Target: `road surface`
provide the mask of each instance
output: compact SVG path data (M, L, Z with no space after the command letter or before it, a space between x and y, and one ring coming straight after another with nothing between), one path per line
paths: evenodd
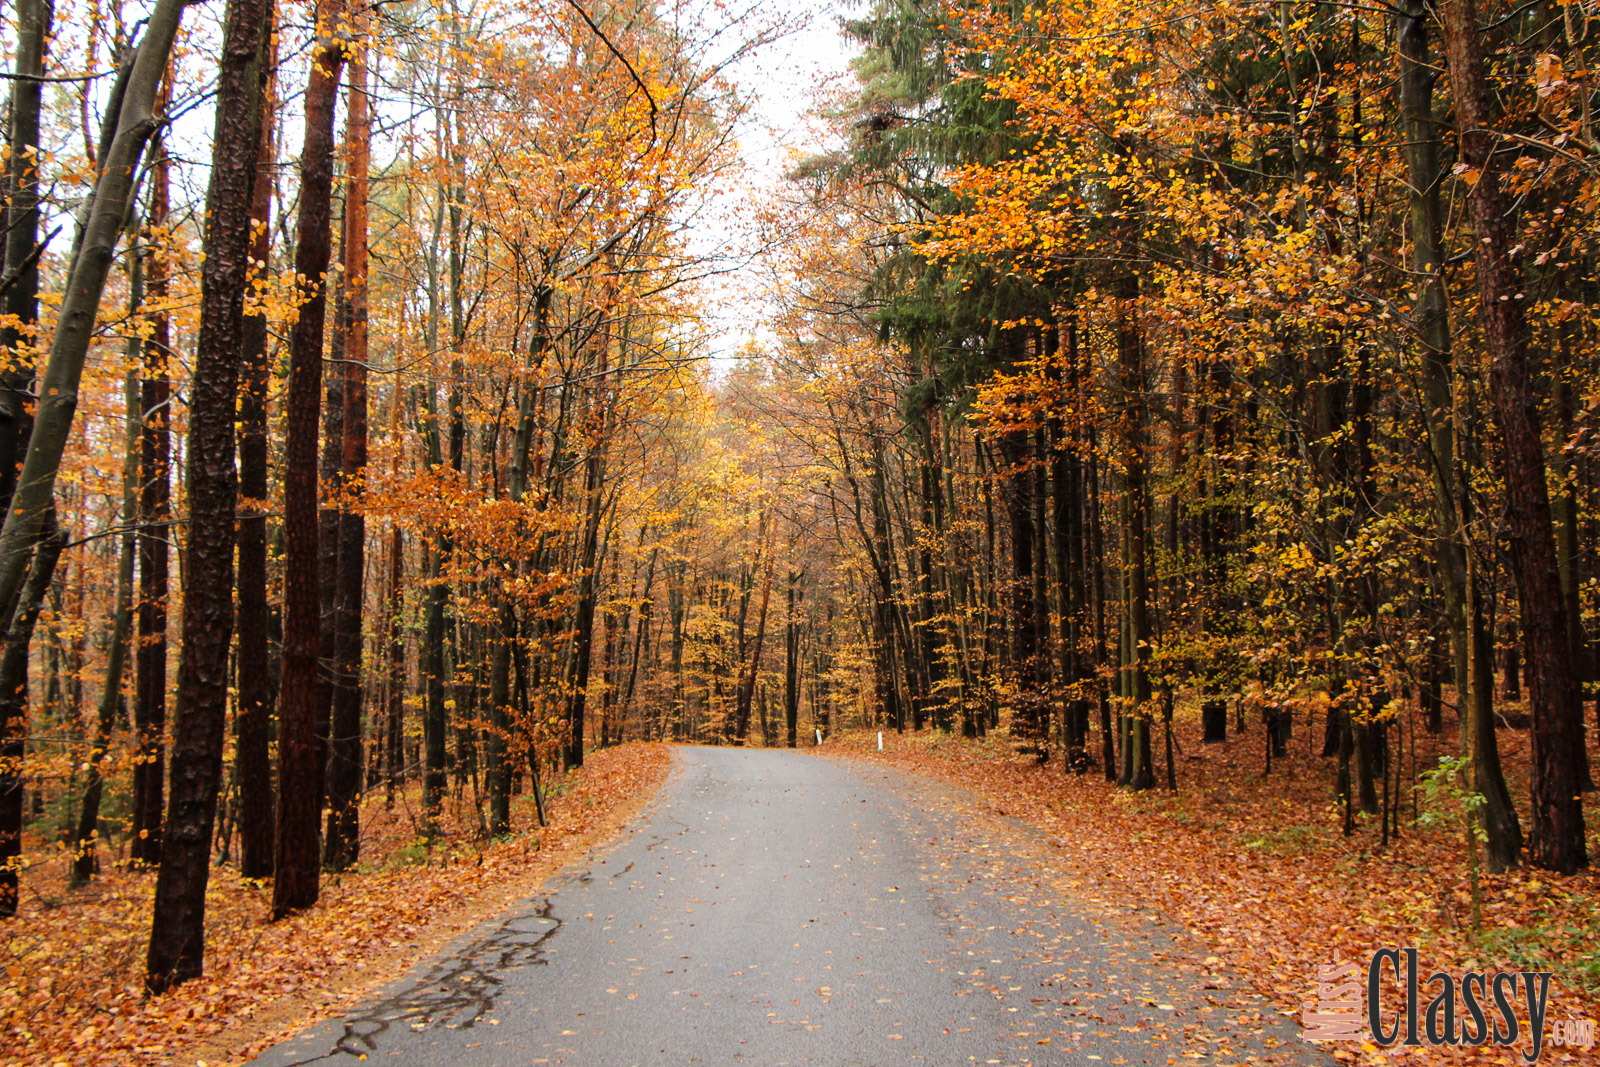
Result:
M548 895L485 927L403 978L354 1015L319 1026L258 1057L262 1065L371 1062L423 1067L526 1067L531 1064L624 1065L1079 1064L1332 1064L1267 1002L1239 990L1215 958L1152 913L1096 903L1058 868L1049 843L1030 829L993 816L971 795L876 766L778 750L680 747L664 793L612 848L553 882Z

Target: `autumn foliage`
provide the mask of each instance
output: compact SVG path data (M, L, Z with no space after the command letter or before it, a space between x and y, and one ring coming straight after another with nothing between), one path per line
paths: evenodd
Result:
M1582 5L1400 0L1383 8L1255 0L867 5L842 30L858 50L851 82L820 92L812 117L823 138L730 209L750 186L740 135L752 111L734 71L784 35L787 17L714 4L499 0L466 6L238 0L226 6L18 0L3 35L13 76L6 131L4 272L0 272L0 908L10 925L11 1036L33 1052L112 1024L63 1010L112 989L122 1049L153 1045L156 1019L242 1014L240 947L271 884L271 912L285 924L359 912L351 885L414 884L374 872L404 848L507 857L575 769L626 741L798 746L857 728L955 736L986 751L983 774L1074 805L1064 840L1156 813L1163 853L1188 871L1179 843L1190 817L1268 841L1304 838L1309 893L1329 895L1352 871L1449 867L1432 894L1370 898L1398 926L1436 938L1442 952L1510 951L1516 922L1537 930L1514 949L1582 969L1591 947L1592 728L1583 719L1600 683L1600 480L1596 456L1596 40ZM1396 917L1463 878L1471 911L1463 929ZM1295 890L1280 864L1211 891L1276 901ZM94 929L105 968L79 969L61 930ZM1304 959L1241 962L1275 989ZM1237 749L1219 783L1191 756ZM148 923L144 975L130 923Z

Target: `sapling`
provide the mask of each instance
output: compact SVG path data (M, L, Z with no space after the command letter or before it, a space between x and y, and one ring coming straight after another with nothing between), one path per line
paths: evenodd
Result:
M1440 757L1437 767L1424 773L1421 778L1425 807L1418 820L1422 826L1448 825L1457 819L1463 828L1467 845L1469 880L1472 909L1472 927L1474 940L1483 928L1482 897L1479 875L1479 847L1488 840L1479 814L1485 803L1485 796L1469 788L1467 775L1471 760L1461 757Z

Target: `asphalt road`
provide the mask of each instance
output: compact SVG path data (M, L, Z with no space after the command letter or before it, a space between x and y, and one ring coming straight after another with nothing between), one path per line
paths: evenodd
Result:
M431 1067L523 1067L527 1065L846 1064L1333 1064L1269 1004L1239 990L1216 959L1152 913L1097 902L1059 871L1050 844L1029 829L993 816L971 795L873 766L785 751L681 747L664 793L613 848L553 883L549 896L482 928L438 959L421 965L353 1016L321 1025L258 1057L264 1066L369 1061Z

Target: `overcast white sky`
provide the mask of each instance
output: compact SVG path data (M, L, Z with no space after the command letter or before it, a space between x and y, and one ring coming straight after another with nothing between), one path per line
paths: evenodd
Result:
M718 189L705 225L694 234L693 249L701 253L748 254L753 237L747 224L752 212L798 156L823 147L823 133L807 123L807 112L816 104L818 90L850 76L849 63L858 50L838 32L839 14L859 8L854 0L767 0L779 13L807 20L804 28L773 43L741 62L733 72L745 96L754 99L754 112L738 139L748 169L743 183ZM727 274L719 288L723 297L712 310L714 360L719 363L730 360L751 337L759 335L764 306L760 290L765 281L758 269Z

